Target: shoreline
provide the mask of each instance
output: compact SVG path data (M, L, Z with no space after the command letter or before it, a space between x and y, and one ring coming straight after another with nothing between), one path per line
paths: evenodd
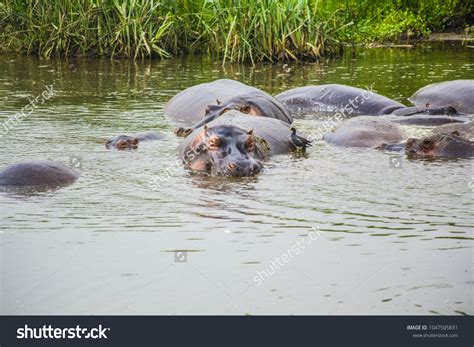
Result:
M321 57L311 59L283 60L277 60L272 62L264 61L262 62L275 64L291 62L296 62L319 61L322 59L332 59L343 54L344 50L348 48L390 48L411 49L422 46L426 44L433 43L438 44L449 43L468 48L474 48L474 33L468 34L462 34L455 32L434 32L427 36L410 39L402 39L397 41L381 43L377 41L361 43L341 42L337 45L333 47L334 51L338 45L342 53L336 54L327 54ZM0 46L0 55L6 54L33 56L39 57L43 59L61 59L65 60L78 58L91 59L131 60L129 61L146 60L163 60L192 55L200 55L206 53L186 53L178 54L167 57L161 57L155 56L136 59L132 57L89 54L71 54L63 56L57 56L53 55L49 57L45 57L34 53L28 53L5 49L5 47ZM217 59L224 59L217 53L207 53ZM228 63L236 63L229 60Z

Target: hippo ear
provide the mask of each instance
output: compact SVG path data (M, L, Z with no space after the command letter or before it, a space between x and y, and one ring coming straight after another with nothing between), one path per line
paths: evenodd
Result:
M253 129L251 129L247 131L248 136L249 135L253 135Z
M216 99L217 106L218 105L222 104L220 103L222 102L218 99Z
M207 124L204 124L203 131L204 131L204 135L207 136L208 136L208 128Z

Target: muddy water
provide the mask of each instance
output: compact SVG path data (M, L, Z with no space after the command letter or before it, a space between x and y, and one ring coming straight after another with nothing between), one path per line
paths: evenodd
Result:
M336 60L307 64L236 66L221 67L219 61L201 57L137 63L105 60L47 60L7 55L0 56L0 118L3 123L51 85L56 94L1 137L0 166L29 159L47 158L76 166L83 174L77 183L63 189L27 195L0 193L1 313L6 314L473 314L473 251L472 160L430 161L410 160L403 156L394 159L380 151L340 149L317 141L306 157L287 155L275 157L258 177L245 179L216 179L191 175L176 164L176 148L179 142L162 110L165 102L183 88L222 77L237 79L275 94L290 88L309 84L340 83L361 87L370 86L378 92L403 102L417 89L431 82L474 77L474 49L447 46L415 49L362 49ZM142 144L137 151L106 151L103 143L111 135L156 129L167 134L166 139ZM311 116L295 121L300 130L310 133L321 124ZM425 133L431 129L411 126L404 129L410 136ZM154 176L165 180L156 191L149 188Z

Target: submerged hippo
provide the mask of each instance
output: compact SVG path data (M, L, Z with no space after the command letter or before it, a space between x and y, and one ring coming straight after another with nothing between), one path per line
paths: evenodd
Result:
M459 136L468 140L470 140L474 139L474 122L470 122L458 124L448 124L436 127L432 130L433 133L446 134L451 134L455 132Z
M9 166L0 172L0 186L17 187L39 187L44 186L53 187L70 184L77 180L81 174L78 171L60 163L48 160L36 160L27 162L19 163Z
M179 136L186 136L194 130L208 123L227 112L231 110L236 110L248 115L272 118L278 119L289 124L293 121L292 117L284 105L271 96L265 93L254 91L230 98L217 105L208 105L206 109L204 118L198 122L191 128L186 129L181 127L174 132Z
M461 158L467 158L474 157L474 142L461 137L458 132L454 131L452 134L438 133L428 135L420 139L411 138L407 140L405 148L405 153L410 156L421 157L438 157Z
M412 138L408 139L406 143L390 144L385 144L378 147L381 149L392 151L405 151L407 155L419 157L442 157L463 158L472 157L474 144L472 140L474 137L474 122L459 124L447 124L434 128L431 133L419 139Z
M391 114L399 117L396 121L404 124L431 125L443 124L457 121L462 122L466 120L463 118L454 118L451 116L462 116L453 106L448 104L435 106L427 103L422 106L416 106L408 107L398 102L367 89L363 89L337 84L328 84L326 85L301 87L289 90L278 95L275 98L283 103L292 113L299 114L307 114L323 112L326 113L339 113L345 117L351 117L361 115L387 115Z
M292 114L305 114L319 112L342 112L345 116L368 115L380 115L389 114L398 109L406 107L404 105L367 89L363 89L337 84L325 84L327 85L309 86L295 88L276 95L275 98L284 104Z
M420 114L413 115L402 117L392 116L388 116L390 121L398 124L407 125L435 126L454 123L463 123L469 120L469 119L463 116L457 116L455 117L451 116Z
M272 155L290 152L292 148L289 125L277 119L261 117L252 117L235 110L231 110L193 133L184 140L179 147L179 155L185 167L194 171L207 173L213 175L236 176L251 176L259 173L262 168L262 161Z
M134 149L138 148L138 143L144 141L149 141L156 140L164 138L164 134L156 132L147 132L143 133L139 133L134 135L117 135L111 138L106 142L105 146L107 149L114 148L119 150L130 149Z
M323 139L329 143L342 146L351 147L376 147L385 144L399 143L404 137L404 135L400 128L395 124L383 118L371 116L359 116L345 121L330 132L324 135Z
M186 89L180 92L170 99L164 108L164 113L173 120L182 124L190 126L203 119L206 113L206 108L210 105L217 105L220 100L228 99L245 93L254 92L265 94L264 92L256 88L249 86L237 81L226 79L220 79L212 82L200 84Z
M474 114L474 80L457 80L441 82L428 85L420 89L412 95L409 99L412 103L418 106L424 105L428 103L434 107L439 107L445 105L451 105L459 112L470 114Z

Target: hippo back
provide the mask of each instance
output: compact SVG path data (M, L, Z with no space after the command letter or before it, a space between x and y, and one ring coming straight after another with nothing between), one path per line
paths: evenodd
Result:
M361 115L377 115L388 114L397 109L405 107L403 104L376 93L367 89L363 89L337 84L329 84L325 85L300 87L286 91L275 96L275 98L284 104L292 114L306 114L328 112L332 113L343 112L346 116Z
M331 132L324 135L324 140L330 143L342 146L353 147L375 147L384 144L388 144L400 142L404 136L400 128L395 124L383 118L371 116L362 116L353 118L347 120L338 126Z
M221 101L247 92L253 91L265 93L256 88L251 87L237 81L226 79L220 79L212 82L200 84L186 89L180 92L170 99L164 108L164 113L175 121L185 125L191 125L201 120L205 115L205 110L208 105L217 105L217 100Z
M474 80L456 80L452 81L447 81L428 85L420 89L412 95L409 99L414 105L423 106L428 103L433 106L437 106L451 105L459 112L471 114L474 114Z
M11 165L0 172L0 186L16 186L20 187L33 186L55 186L67 184L74 182L79 176L79 172L69 167L62 164L47 160L35 160Z
M217 125L232 125L247 130L253 129L255 136L264 140L269 147L268 155L273 155L287 153L292 151L290 126L286 123L277 119L271 118L250 116L235 110L232 110L225 113L208 124L206 126L211 127ZM199 130L196 130L184 140L180 146L180 152L181 154L188 144L192 142L199 133Z
M447 124L440 126L437 127L432 130L433 133L444 134L451 134L456 131L459 135L461 137L468 140L474 140L474 122L472 121L467 123Z

